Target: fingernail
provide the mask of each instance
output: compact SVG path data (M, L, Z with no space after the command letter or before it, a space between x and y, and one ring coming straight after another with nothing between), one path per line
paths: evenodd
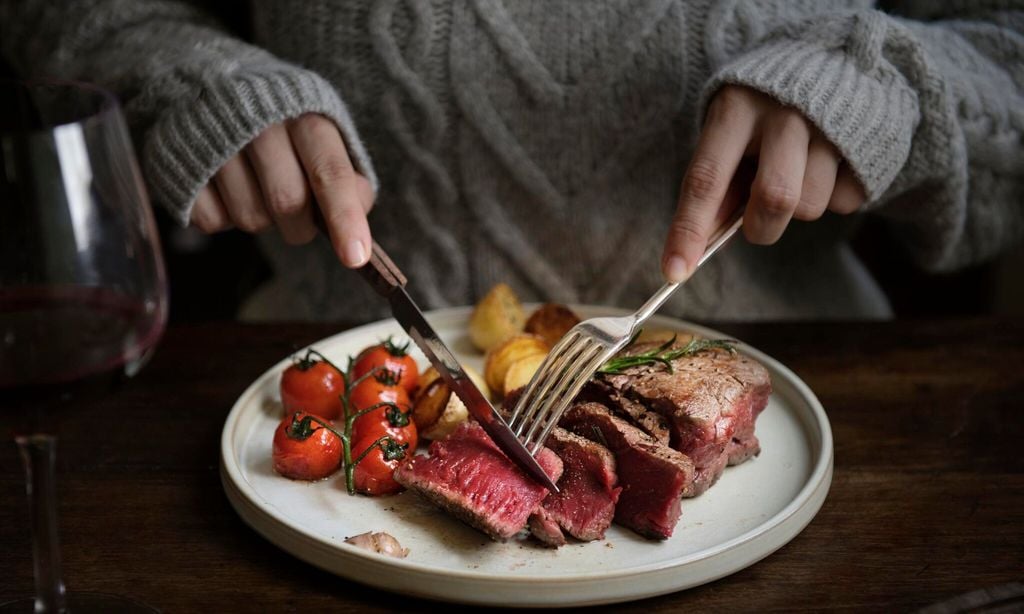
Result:
M352 240L346 246L344 252L344 260L346 265L350 267L358 267L363 265L366 260L366 250L362 242L357 240Z
M668 281L672 283L678 283L682 281L686 278L688 271L687 261L679 255L672 255L666 262L664 268L664 274Z

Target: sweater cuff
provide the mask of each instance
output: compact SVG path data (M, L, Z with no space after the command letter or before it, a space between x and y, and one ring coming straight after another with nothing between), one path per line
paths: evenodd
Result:
M321 77L310 71L280 63L270 71L237 73L221 76L206 82L194 98L165 113L146 136L143 155L144 171L154 202L168 209L181 225L188 225L193 204L199 191L227 161L270 125L308 113L320 113L332 119L339 128L355 169L368 178L376 194L379 185L375 172L346 107L333 87Z
M865 189L869 203L878 200L892 182L908 158L913 135L919 120L918 100L915 92L898 72L878 68L880 63L867 60L842 46L829 47L800 40L777 39L756 48L725 65L714 74L702 93L699 109L703 112L718 89L725 84L743 85L771 96L783 104L796 108L835 145Z

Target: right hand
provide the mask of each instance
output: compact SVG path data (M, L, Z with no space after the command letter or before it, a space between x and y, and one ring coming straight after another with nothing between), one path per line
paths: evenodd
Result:
M666 280L678 283L692 274L705 251L711 234L749 194L743 216L743 233L752 244L769 245L778 240L792 219L808 221L819 219L826 210L845 215L858 211L866 199L865 191L837 149L796 109L784 105L767 95L745 86L727 85L717 92L711 101L703 129L682 183L677 209L663 252L662 267Z
M287 244L298 245L308 243L316 235L312 208L318 206L326 224L335 253L344 265L354 268L364 265L370 254L371 237L366 217L373 205L374 195L369 181L355 170L340 133L334 123L323 115L311 113L286 122L270 125L237 155L230 159L200 191L191 214L191 222L205 233L213 233L236 227L246 232L259 233L275 225Z

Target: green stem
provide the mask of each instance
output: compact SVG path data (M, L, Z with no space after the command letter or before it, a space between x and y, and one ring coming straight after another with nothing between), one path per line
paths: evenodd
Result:
M309 348L307 351L306 359L307 361L310 355L314 355L327 364L335 369L343 375L343 380L345 375L345 371L341 369L329 359L321 353L313 348Z
M345 476L346 488L349 495L355 495L356 493L354 483L354 475L355 465L351 461L351 453L350 449L347 445L344 450L345 456L345 464L344 468Z
M374 448L378 446L384 442L391 439L388 435L382 435L372 444L360 453L353 463L353 467L363 460L368 453Z
M360 417L364 415L382 407L391 407L395 409L401 411L396 404L388 401L385 401L374 404L374 405L359 411L352 416L352 420L353 424Z
M390 437L386 436L381 437L359 455L353 463L351 456L351 450L350 446L346 446L345 451L345 465L346 487L349 494L352 495L356 494L354 483L354 473L356 465L376 446Z
M410 343L408 341L403 345L400 346L392 341L392 337L390 334L382 343L385 349L391 356L398 357L403 357L407 354Z
M351 443L350 439L351 425L354 420L349 420L347 416L347 397L343 401L343 409L346 415L345 429L341 432L331 424L313 415L309 414L304 418L316 423L337 436L342 443L343 450L343 456L342 463L345 471L346 479L346 486L349 494L355 494L353 474L354 467L351 457ZM295 412L293 415L293 424L297 420L301 412ZM367 412L360 412L357 416Z
M347 399L348 396L354 388L370 377L375 377L377 373L385 368L382 366L376 366L366 373L350 382L347 373L343 371L343 381L345 385L345 391L344 395Z
M346 433L339 431L332 425L312 414L307 414L307 416L311 421L316 423L330 431L344 441L346 438ZM296 412L293 417L294 420L301 412Z
M341 437L343 448L343 460L346 482L346 489L350 495L356 494L354 483L354 469L359 460L353 462L351 446L352 446L351 435L355 421L361 416L385 405L394 405L393 403L383 402L357 412L352 413L350 396L353 389L368 378L374 376L382 367L375 367L350 383L347 372L342 372L345 385L345 392L341 395L342 409L344 420L344 433ZM350 367L352 362L350 359Z
M356 421L362 416L383 407L390 407L397 411L402 411L395 403L383 401L359 411L352 412L350 396L354 388L370 377L374 377L385 367L381 366L375 367L356 379L350 380L349 374L353 364L353 360L350 356L348 370L342 370L318 351L311 348L307 351L307 360L310 355L314 355L340 372L342 376L345 392L339 397L342 404L342 413L344 420L344 428L340 431L331 424L315 416L309 415L309 419L337 436L341 440L343 448L343 456L342 461L345 474L346 489L350 495L356 494L354 482L354 469L374 447L380 446L383 442L392 439L386 435L381 437L365 450L353 461L352 454L352 432ZM298 412L293 416L293 420L297 419Z

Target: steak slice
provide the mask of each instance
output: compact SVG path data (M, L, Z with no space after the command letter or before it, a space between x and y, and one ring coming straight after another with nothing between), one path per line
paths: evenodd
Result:
M727 447L728 461L728 465L732 466L740 464L756 456L760 453L760 443L754 432L756 414L755 416L752 412L751 420L738 421L737 428L733 435L731 440Z
M664 445L669 445L669 425L667 420L661 415L648 409L640 403L629 398L605 382L595 378L588 381L573 401L575 403L596 402L608 408L616 415L645 432ZM519 398L526 391L524 386L506 393L500 410L506 419L510 417Z
M736 464L749 458L760 450L753 433L756 418L766 405L771 391L770 379L766 369L751 358L722 349L716 349L674 359L671 373L661 365L636 367L619 374L602 377L608 385L665 417L670 424L670 446L690 457L696 467L697 475L688 497L699 495L715 483L728 463ZM638 353L651 349L656 344L646 343L631 347L628 353Z
M600 379L595 378L588 381L576 399L576 402L596 402L606 406L616 414L653 437L657 441L666 445L670 443L669 423L662 415L649 410L642 404L629 398L619 390Z
M615 459L612 453L601 444L556 427L545 442L545 446L561 458L564 468L557 493L552 493L541 503L541 508L530 520L531 531L543 542L553 545L561 545L551 538L551 529L547 523L553 522L575 538L585 542L603 538L606 530L613 520L621 489L618 485ZM563 535L560 543L565 543Z
M556 548L566 544L567 540L558 521L541 504L529 518L528 523L531 534L546 545L551 546Z
M728 447L728 466L737 465L742 463L759 454L760 450L759 442L756 436L752 432L748 434L738 435L734 436Z
M685 455L659 443L649 435L612 414L608 408L596 403L580 403L569 407L559 425L581 436L606 445L615 456L616 468L622 488L615 510L614 521L646 537L657 539L670 538L681 513L680 501L683 493L690 487L694 474L693 464Z
M396 481L498 541L508 540L525 528L530 514L535 511L548 493L547 489L525 474L494 444L480 425L474 422L465 422L445 438L431 442L428 455L418 455L399 466L394 475ZM557 482L563 469L561 460L550 450L545 449L536 457L542 468Z

